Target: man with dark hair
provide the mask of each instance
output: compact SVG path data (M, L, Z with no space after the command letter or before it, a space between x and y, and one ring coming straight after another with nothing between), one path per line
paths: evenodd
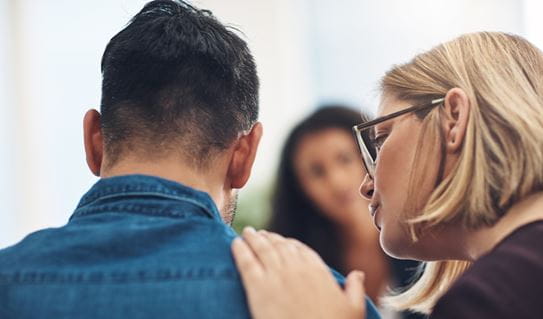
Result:
M230 226L235 208L235 194L248 180L262 132L261 124L257 122L258 110L258 79L253 58L245 42L234 32L220 23L209 11L200 10L184 2L157 0L149 3L107 44L102 61L102 90L101 113L91 109L84 117L84 140L87 162L91 171L101 178L83 197L66 226L35 232L16 245L0 251L0 318L249 318L244 292L230 253L230 244L235 235Z

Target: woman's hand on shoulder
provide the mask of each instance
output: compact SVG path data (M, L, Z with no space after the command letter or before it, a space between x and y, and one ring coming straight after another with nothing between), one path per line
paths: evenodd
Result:
M363 279L363 273L357 271L348 275L344 291L337 283L327 267L319 256L311 249L297 240L285 238L274 233L246 228L242 235L243 239L237 238L232 245L232 251L246 291L250 308L253 318L259 319L322 318L332 318L336 319L347 318L364 318L365 310Z

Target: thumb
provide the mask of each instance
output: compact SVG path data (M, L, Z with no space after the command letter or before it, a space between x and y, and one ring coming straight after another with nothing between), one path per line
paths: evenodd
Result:
M360 271L353 271L346 277L345 289L345 293L350 303L355 306L365 308L365 300L364 277L364 273Z

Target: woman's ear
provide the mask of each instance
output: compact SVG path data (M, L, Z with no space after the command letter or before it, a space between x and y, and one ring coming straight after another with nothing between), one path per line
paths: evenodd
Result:
M466 134L470 111L470 102L466 93L461 88L453 88L447 92L444 102L444 111L445 115L442 121L442 127L444 134L446 145L446 149L448 153L456 153L460 151Z
M94 175L100 176L103 160L103 140L100 122L100 113L93 109L86 112L83 122L84 136L84 144L86 156L86 161L89 168Z
M250 176L256 155L257 149L263 133L262 123L258 122L252 127L249 133L238 138L235 144L234 148L227 172L227 177L231 184L230 187L234 189L242 188L247 182Z

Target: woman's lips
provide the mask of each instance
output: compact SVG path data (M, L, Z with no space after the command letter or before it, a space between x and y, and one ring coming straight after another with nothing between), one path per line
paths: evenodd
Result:
M379 205L375 205L371 204L369 206L369 211L372 217L374 217L376 213L378 206Z
M369 206L369 210L373 220L373 222L376 228L380 231L381 231L381 227L378 225L376 217L378 212L379 206L380 205L376 205L370 204Z

